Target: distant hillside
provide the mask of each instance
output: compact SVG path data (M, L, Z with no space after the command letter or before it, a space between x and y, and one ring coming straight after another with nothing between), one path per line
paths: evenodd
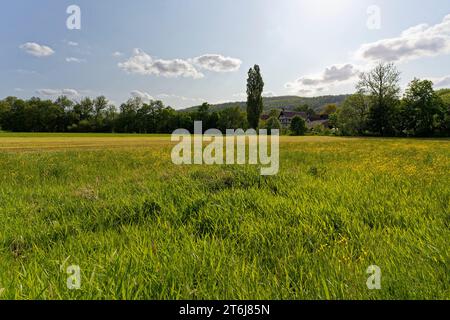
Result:
M349 95L327 95L329 96L309 97L287 96L273 97L269 97L263 98L264 110L279 109L284 108L287 110L292 110L297 107L303 105L307 104L317 112L321 111L323 107L329 104L335 104L340 105ZM212 111L219 111L228 108L233 107L239 105L244 111L246 108L246 102L232 102L212 105ZM195 111L199 106L192 107L180 111Z
M441 89L435 92L443 99L443 100L446 105L450 105L450 89Z

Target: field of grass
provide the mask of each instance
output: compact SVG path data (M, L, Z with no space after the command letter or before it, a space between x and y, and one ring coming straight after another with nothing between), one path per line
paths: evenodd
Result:
M170 154L172 145L168 136L66 135L0 134L0 299L421 299L450 299L450 140L358 139L315 137L281 137L280 174L261 178L258 166L177 166L172 164ZM382 272L382 290L368 290L366 269L371 265L378 265ZM81 269L81 290L68 290L66 284L68 265L79 265Z

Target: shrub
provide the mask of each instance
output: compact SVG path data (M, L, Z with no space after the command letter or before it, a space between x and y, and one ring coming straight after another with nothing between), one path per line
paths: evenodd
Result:
M292 134L296 136L300 136L305 135L306 131L307 133L307 128L306 123L304 119L298 116L295 116L292 121L291 124L290 128L292 132Z

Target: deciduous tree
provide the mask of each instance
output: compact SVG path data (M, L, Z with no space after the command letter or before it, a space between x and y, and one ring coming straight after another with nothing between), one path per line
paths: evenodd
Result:
M403 125L403 129L407 132L415 136L431 136L439 128L440 124L443 120L445 115L443 102L433 89L433 83L428 80L413 79L407 88L404 96L401 111L401 117Z
M305 135L306 131L307 133L307 128L306 123L304 119L298 116L295 116L292 120L290 127L291 131L292 131L293 135L300 136Z
M337 113L337 126L340 131L342 135L363 135L367 127L367 123L370 107L370 98L361 93L357 93L348 97L343 103L341 107Z
M372 100L368 118L368 124L371 131L375 134L383 136L388 135L393 133L394 124L393 123L393 115L395 108L399 101L400 86L399 86L400 74L393 63L379 63L375 68L368 72L365 72L360 75L360 80L357 86L358 91L369 96Z

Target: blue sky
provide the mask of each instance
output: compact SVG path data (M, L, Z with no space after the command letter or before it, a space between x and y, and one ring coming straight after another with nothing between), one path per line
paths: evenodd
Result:
M207 101L211 103L244 100L246 75L249 67L256 63L260 65L266 85L266 95L290 95L311 96L352 92L359 72L366 70L378 61L394 61L402 73L403 87L415 76L434 80L436 87L450 87L450 4L447 0L389 0L383 1L367 0L213 0L135 0L131 1L109 0L34 1L16 0L2 3L0 26L0 98L8 96L52 98L63 93L75 99L103 94L117 105L132 96L159 99L176 108L188 107ZM81 30L68 30L66 8L76 4L81 10Z

